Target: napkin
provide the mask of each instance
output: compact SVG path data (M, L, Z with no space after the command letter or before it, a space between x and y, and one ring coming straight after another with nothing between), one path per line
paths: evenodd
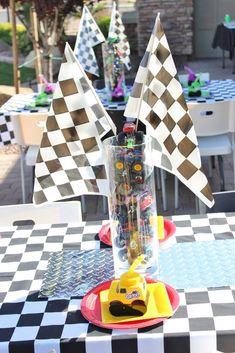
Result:
M194 128L185 100L182 87L178 78L177 72L167 40L160 21L160 14L158 14L155 23L147 48L137 73L132 92L129 98L124 114L126 117L139 119L146 125L148 133L154 138L153 145L153 161L155 166L162 168L174 174L210 208L214 202L210 187L206 177L201 169L201 161L196 134Z
M121 16L118 10L117 10L115 1L114 0L112 8L111 19L109 28L108 39L110 40L115 38L119 40L118 41L117 46L120 53L120 56L122 61L125 65L129 71L131 67L130 62L130 48L128 40L126 35L125 34L125 28L122 21Z
M95 91L73 52L68 44L66 44L63 62L61 66L58 79L50 108L35 167L34 203L39 204L49 201L55 201L70 197L88 194L101 194L106 195L108 189L108 182L106 170L104 162L104 153L101 138L112 129L114 134L116 134L116 127L102 105Z
M78 59L79 59L80 63L85 71L95 75L99 77L99 70L93 47L105 41L105 39L101 31L95 21L90 12L86 6L84 6L79 28L74 49L74 52Z

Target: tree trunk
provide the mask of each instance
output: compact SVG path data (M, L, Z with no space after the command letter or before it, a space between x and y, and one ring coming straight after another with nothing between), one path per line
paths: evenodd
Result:
M43 74L46 79L50 82L53 82L53 70L52 53L52 47L50 46L45 50L43 50Z
M20 81L20 73L18 67L18 39L16 27L16 15L15 4L15 0L11 0L10 3L11 12L12 32L12 39L13 63L14 84L15 88L15 92L16 94L19 93Z
M41 56L39 43L38 24L37 15L34 7L32 6L30 9L31 26L32 28L33 45L35 56L35 67L36 75L38 83L40 83L42 82L40 76L42 73L41 60Z

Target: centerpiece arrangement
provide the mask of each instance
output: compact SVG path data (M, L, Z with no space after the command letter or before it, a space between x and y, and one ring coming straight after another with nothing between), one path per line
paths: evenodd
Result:
M113 2L111 17L108 36L107 40L102 44L102 52L103 58L104 76L106 93L110 101L125 101L127 97L125 78L125 68L129 71L131 67L130 60L130 46L126 35L125 34L125 28L122 21L120 14L116 7L116 3Z
M96 93L79 62L67 43L64 56L37 159L35 171L34 202L38 204L86 194L108 195L109 201L109 208L115 275L120 278L120 282L111 281L101 284L86 295L82 302L82 312L86 318L99 326L125 328L146 326L164 318L173 314L179 303L176 291L166 284L157 284L158 262L158 233L156 204L160 201L156 198L154 191L153 166L161 167L174 174L204 202L209 206L213 206L213 199L208 182L202 171L197 139L169 47L158 14L146 52L138 70L132 92L127 104L124 115L135 119L135 124L125 124L122 132L116 136L116 127L102 105ZM137 129L140 120L146 127L147 135ZM150 294L146 292L146 287L154 287L150 302L145 300ZM105 136L111 129L114 136L104 141ZM101 306L107 302L113 304L105 309ZM151 281L158 285L147 286ZM107 294L100 293L109 289ZM124 309L119 311L122 303ZM105 313L108 309L108 320Z

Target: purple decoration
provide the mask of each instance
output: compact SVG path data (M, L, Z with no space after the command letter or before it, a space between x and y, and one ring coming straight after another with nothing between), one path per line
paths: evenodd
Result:
M40 74L39 77L43 82L45 84L44 93L48 94L52 94L54 91L54 84L48 82L43 75Z
M194 82L195 81L197 77L194 71L186 65L184 65L184 69L188 72L188 81Z
M116 87L115 88L112 93L112 97L116 97L115 98L119 97L124 96L124 91L122 87L122 83L124 79L123 77L120 77L118 81L118 83Z

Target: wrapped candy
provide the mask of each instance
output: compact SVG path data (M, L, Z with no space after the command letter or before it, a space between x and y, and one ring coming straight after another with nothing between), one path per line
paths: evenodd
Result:
M140 131L136 131L134 123L125 123L123 130L117 137L104 140L107 156L110 187L109 207L115 274L117 276L126 271L133 262L142 254L144 258L145 266L140 266L139 271L145 273L151 277L155 277L158 272L158 234L155 189L153 167L151 157L151 139Z

